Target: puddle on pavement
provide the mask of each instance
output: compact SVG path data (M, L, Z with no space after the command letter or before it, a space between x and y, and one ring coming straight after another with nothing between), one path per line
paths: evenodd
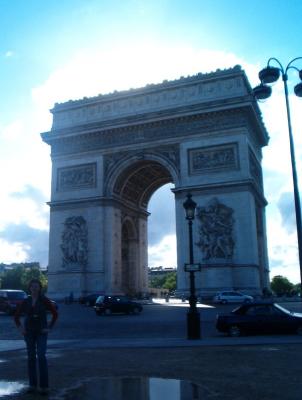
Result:
M88 379L77 384L73 387L64 389L55 399L60 400L78 400L82 399L97 400L187 400L195 400L204 399L202 400L212 399L217 393L209 390L207 387L183 380L157 378L151 377L110 377L106 378L96 378Z
M0 398L3 397L10 395L16 394L20 392L24 389L25 385L19 382L0 381Z

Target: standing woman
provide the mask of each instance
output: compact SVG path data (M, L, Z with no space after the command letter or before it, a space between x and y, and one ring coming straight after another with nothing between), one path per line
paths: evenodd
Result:
M28 367L29 387L28 392L34 392L38 389L37 368L37 357L38 359L39 380L40 394L48 394L48 368L46 356L47 344L47 335L54 325L58 315L56 309L49 299L42 294L42 287L41 282L37 279L32 279L29 284L29 290L30 294L27 299L24 300L17 309L14 318L17 327L24 336L27 348L28 360ZM47 311L50 311L52 316L51 320L48 324L47 315ZM23 314L25 315L24 324L22 324L19 317Z

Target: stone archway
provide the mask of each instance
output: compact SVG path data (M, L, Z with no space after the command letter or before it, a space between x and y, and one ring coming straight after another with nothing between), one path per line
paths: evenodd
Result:
M54 297L62 297L73 291L75 296L88 292L147 291L147 237L148 203L151 196L159 187L168 182L174 182L178 270L178 290L188 291L188 278L183 267L188 260L188 243L187 226L182 205L189 190L198 206L198 215L194 223L194 259L202 264L202 270L196 274L196 286L200 295L208 296L221 289L240 289L256 295L269 283L265 220L265 205L261 167L262 149L268 142L268 135L263 124L260 112L245 73L237 66L228 70L194 76L143 88L58 104L53 109L53 125L51 131L42 134L43 140L51 146L52 168L52 185L50 207L49 276L49 294Z
M148 251L147 228L149 214L147 209L149 201L154 192L163 185L173 181L172 175L175 174L174 168L170 162L161 154L156 155L150 151L145 153L142 160L142 153L138 156L131 153L116 155L113 167L113 174L108 173L108 178L106 191L111 199L111 203L116 219L115 229L111 238L112 254L113 260L109 261L114 266L112 271L114 283L113 289L128 294L146 293L148 290ZM108 260L112 258L108 253ZM119 157L121 162L117 162Z

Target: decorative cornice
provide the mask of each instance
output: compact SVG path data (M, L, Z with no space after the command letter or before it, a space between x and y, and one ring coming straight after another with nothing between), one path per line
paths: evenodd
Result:
M237 191L248 191L252 192L255 197L256 201L260 204L261 207L265 207L268 203L263 194L259 189L259 186L256 184L254 179L247 179L239 181L219 182L211 184L206 184L201 187L199 185L195 186L185 186L185 187L170 189L177 195L185 194L191 192L194 196L194 193L201 193L204 195L212 195L226 193L233 193Z
M86 208L96 207L115 206L128 210L133 211L143 217L147 217L151 214L143 209L138 209L136 204L134 205L124 199L122 200L118 198L111 197L107 197L95 196L97 197L75 199L67 200L55 200L46 203L50 206L50 211L53 212L73 209Z
M103 129L96 126L92 129L79 132L65 132L65 134L50 132L42 134L43 140L52 146L52 155L55 156L59 155L80 153L84 151L92 151L110 148L129 145L167 140L175 138L206 134L216 131L245 127L251 132L255 132L258 141L262 147L267 144L268 136L263 136L263 132L250 113L248 107L244 107L239 109L233 108L221 111L207 112L200 114L181 116L168 119L161 119L150 122L143 122L132 124L129 123L123 126L118 126L114 128Z

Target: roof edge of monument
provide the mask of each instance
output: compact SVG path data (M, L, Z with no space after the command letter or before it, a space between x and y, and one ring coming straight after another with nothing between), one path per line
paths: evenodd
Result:
M70 100L60 103L56 103L51 111L54 112L59 111L70 108L74 106L81 106L86 105L92 103L96 101L108 101L113 100L120 97L141 94L160 89L166 89L181 84L191 83L198 80L206 80L210 78L221 77L229 75L233 73L244 72L244 71L240 65L235 65L234 67L223 69L217 69L214 71L207 73L202 73L200 72L194 75L182 76L173 80L164 80L160 83L151 84L147 84L143 87L133 88L128 89L119 91L114 91L109 93L96 95L91 97L83 97L82 99Z

